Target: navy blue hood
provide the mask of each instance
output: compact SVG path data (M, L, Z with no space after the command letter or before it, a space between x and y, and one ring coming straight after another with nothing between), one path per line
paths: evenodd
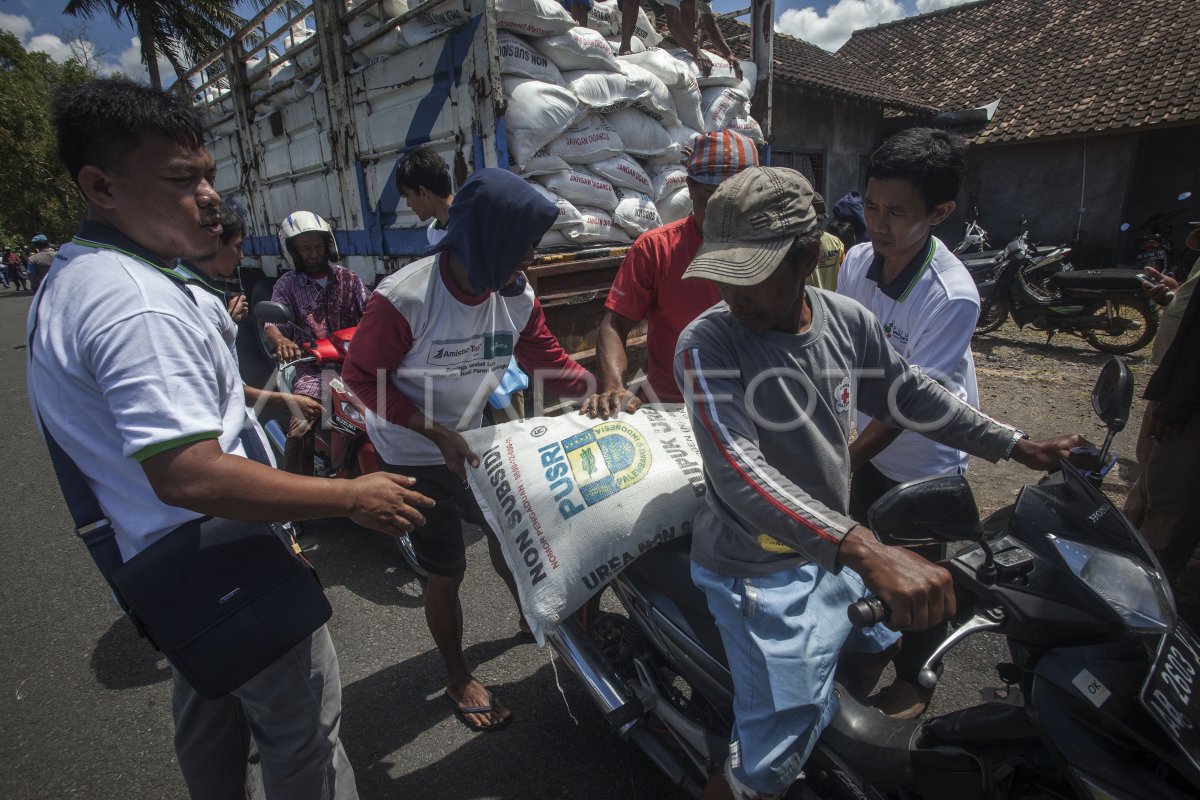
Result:
M450 207L446 236L426 252L430 254L448 250L464 265L474 292L497 291L505 285L523 259L529 247L537 244L559 215L557 208L521 178L506 170L486 167L473 173L458 190Z
M858 192L852 191L840 198L833 206L832 215L840 221L848 223L853 227L857 241L861 243L867 240L866 225L862 200Z

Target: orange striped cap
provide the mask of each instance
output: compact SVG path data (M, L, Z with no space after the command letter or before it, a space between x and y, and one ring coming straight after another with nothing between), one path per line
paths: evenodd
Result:
M723 130L701 134L695 141L687 166L688 177L698 182L708 184L717 184L749 168L759 165L758 153L755 145L749 137L732 130Z

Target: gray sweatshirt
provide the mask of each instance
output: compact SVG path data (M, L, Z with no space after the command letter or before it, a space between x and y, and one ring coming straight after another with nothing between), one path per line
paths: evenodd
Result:
M805 333L755 332L741 326L722 302L700 316L682 333L676 350L675 369L703 459L708 501L694 523L692 559L722 575L745 577L769 574L811 561L833 571L840 543L854 523L848 516L850 415L854 408L887 424L921 431L932 439L994 462L1009 451L1016 429L996 422L957 398L897 355L869 311L853 300L809 286L812 324Z

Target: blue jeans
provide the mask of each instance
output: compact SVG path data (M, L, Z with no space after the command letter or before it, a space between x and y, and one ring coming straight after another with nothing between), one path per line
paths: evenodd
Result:
M797 779L818 738L838 709L832 690L839 651L880 652L898 641L901 635L881 625L864 631L851 627L846 611L848 605L868 594L860 577L848 568L835 574L810 563L766 576L743 578L723 576L692 562L692 580L705 594L724 644L734 686L734 724L730 746L730 767L736 780L762 794L781 794Z

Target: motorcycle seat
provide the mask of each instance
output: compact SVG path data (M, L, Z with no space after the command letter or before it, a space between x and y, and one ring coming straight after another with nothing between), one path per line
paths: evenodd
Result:
M728 668L724 647L704 593L696 587L691 578L690 535L679 537L656 547L641 555L627 568L627 572L635 575L643 586L653 588L672 600L683 616L683 620L690 629L687 633L704 647L723 667Z
M1052 286L1063 290L1086 291L1108 291L1139 292L1142 284L1136 277L1138 273L1130 269L1115 269L1075 270L1059 272L1050 277L1049 281Z

